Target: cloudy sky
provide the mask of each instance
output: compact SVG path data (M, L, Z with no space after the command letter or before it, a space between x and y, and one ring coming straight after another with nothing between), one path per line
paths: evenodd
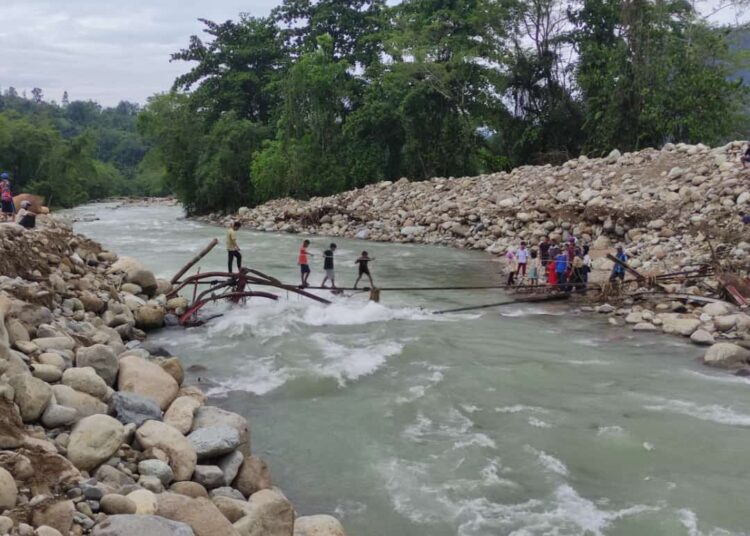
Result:
M255 15L266 15L278 1L272 0L0 0L0 88L4 91L10 86L29 92L34 87L42 88L46 100L60 101L64 90L68 91L71 99L94 99L106 105L114 105L122 99L144 103L149 95L168 89L176 76L186 70L187 64L180 62L169 64L169 55L186 45L190 35L201 32L202 26L198 18L222 21L236 18L241 11Z
M169 63L169 54L187 45L189 36L201 33L202 25L197 21L198 17L218 21L236 18L241 11L258 16L266 15L279 0L0 0L0 89L4 90L11 86L28 92L34 87L42 88L46 99L59 101L66 89L71 99L92 99L106 105L113 105L123 99L143 103L151 94L169 89L176 76L184 72L189 66L183 62ZM700 0L699 10L707 14L724 0ZM733 23L737 14L731 9L725 9L712 18Z

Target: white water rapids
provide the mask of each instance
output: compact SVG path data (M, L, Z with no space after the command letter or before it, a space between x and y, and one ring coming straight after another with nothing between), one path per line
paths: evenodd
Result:
M380 304L366 302L366 294L337 299L328 307L292 296L279 302L251 301L243 307L219 307L224 315L197 329L165 329L151 337L190 365L189 381L200 382L216 404L249 417L254 452L268 461L276 483L287 493L301 515L328 512L340 517L350 536L715 535L744 534L750 531L749 507L750 386L746 380L702 367L697 360L702 350L669 336L631 332L610 327L602 317L572 313L564 306L517 306L435 317L430 311L502 300L497 290L466 293L384 292ZM213 236L223 241L201 264L202 270L225 270L224 230L182 219L180 208L89 205L71 213L99 217L98 221L76 223L76 229L120 254L136 256L159 275L169 277ZM497 266L482 254L444 248L385 244L336 239L338 283L350 285L356 275L353 260L364 249L377 259L370 268L381 286L441 286L498 282ZM287 281L297 281L296 255L302 236L238 232L245 263ZM313 258L311 283L322 280L322 258ZM312 236L312 252L320 254L332 239Z

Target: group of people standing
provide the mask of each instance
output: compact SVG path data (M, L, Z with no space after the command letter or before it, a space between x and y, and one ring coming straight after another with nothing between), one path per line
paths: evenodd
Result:
M234 221L227 232L226 243L228 255L228 272L232 273L235 262L238 273L242 267L242 259L241 250L237 241L237 232L241 226L240 221ZM325 275L320 286L327 289L326 283L330 282L330 289L337 289L334 262L334 255L338 246L332 242L323 253L323 268ZM300 288L310 287L308 280L311 273L309 258L316 256L308 250L312 242L306 239L300 247L297 259L297 263L300 269ZM376 259L369 256L368 251L363 251L354 262L358 267L358 276L353 286L355 290L361 279L366 276L369 281L371 289L375 287L368 264Z
M579 246L575 237L571 236L564 244L559 245L548 237L544 238L537 248L529 249L526 242L522 241L516 250L509 248L506 253L507 272L507 285L512 286L524 284L536 286L542 283L566 292L570 292L574 290L581 291L586 289L593 264L588 245ZM625 268L619 264L615 264L609 281L621 280L625 278ZM618 245L616 257L623 263L627 261L627 257L622 246Z

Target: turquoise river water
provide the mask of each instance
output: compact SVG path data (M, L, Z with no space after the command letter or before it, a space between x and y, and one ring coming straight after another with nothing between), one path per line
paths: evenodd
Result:
M199 328L167 328L151 337L193 366L189 379L202 384L215 404L243 414L251 421L253 452L268 461L275 481L294 503L300 514L331 513L341 518L350 536L719 535L750 533L750 386L747 381L700 365L701 350L672 337L611 328L603 317L578 314L560 306L517 306L444 316L432 315L433 310L502 300L497 290L466 293L384 292L380 305L368 302L365 294L338 298L328 307L293 297L216 309L224 315ZM225 270L224 230L185 219L177 207L121 207L103 204L80 207L71 214L99 219L77 223L76 229L120 254L136 256L160 276L169 277L213 236L223 241L201 264L202 270ZM436 286L498 282L497 267L483 254L445 248L373 243L338 239L337 270L340 285L354 282L354 257L365 248L376 258L372 271L381 286ZM239 231L245 263L287 281L297 281L296 255L301 236ZM311 282L317 285L322 277L321 256L314 258ZM311 251L320 254L331 239L314 236Z

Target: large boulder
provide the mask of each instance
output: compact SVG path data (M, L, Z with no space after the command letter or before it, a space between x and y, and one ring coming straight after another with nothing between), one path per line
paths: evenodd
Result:
M700 345L712 345L715 341L713 335L709 332L703 329L698 329L690 336L690 340L695 344Z
M136 504L130 499L123 495L111 493L113 494L108 494L103 497L100 502L100 510L107 515L128 514L135 514L137 510Z
M76 367L65 370L62 376L62 383L77 391L85 393L104 401L108 399L109 388L103 378L97 374L96 370L92 367L83 366L85 367Z
M134 273L140 270L146 270L142 263L136 259L128 256L120 256L109 268L108 272L113 273L123 272L126 274Z
M32 522L35 527L46 526L50 526L57 530L62 534L66 535L70 534L73 523L75 509L74 502L67 500L44 503L35 507L32 514Z
M169 485L174 479L174 474L170 466L166 463L157 459L149 459L143 460L138 464L138 471L141 476L152 476L158 478L165 487Z
M237 532L230 523L210 500L201 498L194 499L186 496L172 493L163 493L158 496L157 515L187 524L192 528L196 536L237 536Z
M238 432L240 439L240 450L248 457L251 453L251 437L249 425L246 419L241 415L213 406L205 406L198 408L195 412L192 426L192 430L213 426L219 426L224 425L232 427Z
M703 313L713 317L729 315L732 312L733 308L731 305L725 303L719 302L709 303L703 306L702 309Z
M157 282L153 273L145 269L136 269L138 270L133 270L127 273L126 277L126 281L139 286L144 292L150 296L154 294L157 288Z
M114 385L115 380L117 376L119 366L117 357L112 349L102 344L96 344L86 348L80 348L76 354L76 367L92 367L101 378L110 386Z
M118 380L118 390L135 393L151 398L156 401L162 410L167 409L178 393L179 387L173 377L166 372L157 364L132 355L126 355L120 359L120 370Z
M45 382L30 375L22 374L10 377L9 384L14 388L14 401L19 408L23 422L32 422L38 420L41 416L52 398L52 388Z
M230 486L231 484L237 476L244 461L244 455L239 451L234 451L223 456L216 461L217 464L221 469L224 476L224 481L226 486Z
M220 467L213 465L197 465L194 472L192 480L200 484L208 490L211 490L225 485L225 479L224 474Z
M740 346L730 343L716 343L709 347L703 359L704 364L715 367L724 368L740 368L747 364L750 360L750 351Z
M274 490L267 489L259 491L251 496L248 502L250 507L248 513L234 524L235 529L239 532L240 536L292 536L294 528L295 513L291 504L282 494Z
M186 524L154 515L112 515L94 527L92 536L195 536L193 530Z
M76 467L82 470L91 471L113 456L118 450L124 440L125 434L123 425L115 419L106 415L93 415L82 419L74 426L67 447L67 457Z
M250 508L248 502L243 498L242 500L224 496L215 496L211 498L211 500L226 518L232 523L234 523L246 515Z
M128 494L127 498L133 502L136 506L136 513L140 515L148 515L155 514L157 509L157 501L156 494L146 489L137 489Z
M701 326L700 320L693 318L682 318L675 315L663 315L662 320L662 325L664 333L677 334L688 337Z
M294 523L294 536L346 536L344 529L340 522L335 517L328 515L314 515L310 516L303 516L296 519Z
M88 394L77 391L68 386L59 384L53 386L52 389L56 400L59 405L75 409L76 410L78 419L89 416L99 414L108 414L108 406L100 400Z
M152 398L134 393L122 392L115 392L111 400L114 413L117 419L124 424L128 424L132 423L139 427L148 420L161 420L162 416L161 408L158 405Z
M196 429L187 436L188 440L194 448L199 460L218 457L231 452L237 448L240 444L240 438L239 434L235 428L225 425L219 425Z
M164 326L165 320L165 312L163 308L151 305L143 305L136 310L135 315L135 319L136 327L145 331L158 329Z
M248 498L257 492L264 489L268 489L272 487L271 473L266 463L261 459L256 456L247 456L244 460L232 485L241 492Z
M166 424L156 421L146 421L136 432L136 437L139 443L144 449L156 447L167 453L169 460L176 481L190 480L197 462L197 456L190 442L176 429Z
M164 415L164 422L173 426L178 429L181 433L186 434L190 432L193 423L194 413L201 405L199 401L192 397L186 396L180 396L173 401Z
M0 513L4 510L14 508L16 504L18 493L17 487L13 477L6 469L0 467Z

